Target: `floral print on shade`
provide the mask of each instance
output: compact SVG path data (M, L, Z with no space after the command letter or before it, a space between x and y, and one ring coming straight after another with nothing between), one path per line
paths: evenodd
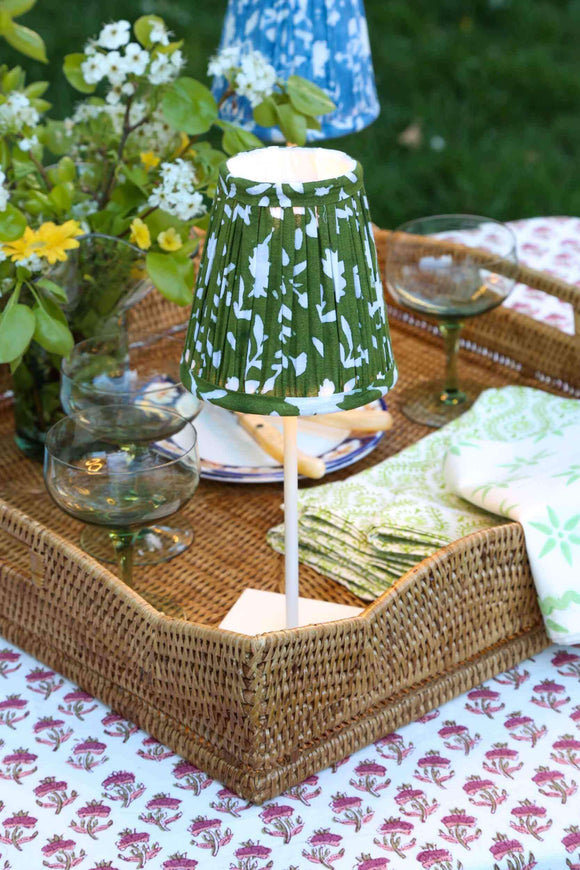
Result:
M309 870L390 870L405 866L440 870L529 870L549 867L576 870L580 867L580 831L578 808L580 773L580 647L554 647L494 678L325 770L313 775L262 806L254 806L82 691L0 638L0 701L19 699L16 717L0 723L0 869L49 868L56 870L119 870L127 866L149 870ZM41 683L55 687L53 691L36 691Z
M257 49L273 67L278 76L285 79L292 75L300 75L322 88L338 107L333 113L321 118L321 129L307 131L308 142L347 135L362 129L377 119L380 109L375 84L371 53L363 0L229 0L219 49L240 47L242 54ZM229 100L222 109L224 119L238 123L265 141L284 141L278 128L262 128L253 121L251 101L243 97L235 102ZM227 86L226 78L219 76L214 79L213 92L218 101Z
M339 177L305 183L260 183L230 175L227 163L222 167L197 282L182 364L183 384L200 398L229 409L249 413L291 415L326 413L358 407L379 398L395 384L396 376L373 235L360 165L340 154L354 169Z

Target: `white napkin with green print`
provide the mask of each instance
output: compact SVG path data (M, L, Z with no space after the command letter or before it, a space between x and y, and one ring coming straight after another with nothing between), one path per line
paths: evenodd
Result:
M528 556L548 634L555 642L567 644L580 643L580 411L575 425L561 426L556 422L536 435L509 443L472 439L469 447L458 454L448 453L444 467L447 484L452 490L477 506L520 522L524 530Z
M410 568L440 548L472 532L500 524L505 520L489 510L501 512L501 498L497 504L485 501L485 508L468 502L452 491L445 479L443 466L446 455L459 459L466 456L468 464L475 452L475 440L500 441L519 456L517 444L531 438L539 451L544 439L551 437L568 441L567 431L572 425L580 426L580 401L556 397L539 390L521 387L486 390L470 410L453 422L392 457L350 478L301 491L299 495L299 540L301 561L343 584L364 600L373 600ZM269 531L268 540L277 551L283 552L283 529L281 525Z

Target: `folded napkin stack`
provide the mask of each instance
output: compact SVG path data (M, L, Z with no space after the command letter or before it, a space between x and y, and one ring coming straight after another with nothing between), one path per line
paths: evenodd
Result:
M560 558L559 568L548 570L541 589L535 575L545 615L564 604L577 604L580 619L580 401L560 398L532 388L509 387L484 391L472 408L461 417L394 456L342 482L330 483L299 493L300 560L346 586L363 600L373 600L411 567L440 548L468 534L505 522L505 518L522 519L529 548L531 532L534 536L536 557L530 556L531 564L548 568L548 556ZM546 624L551 634L562 642L569 642L569 624L551 617ZM269 531L269 543L281 553L283 546L283 525ZM570 584L564 588L558 579L562 567L570 568ZM551 461L537 478L536 471L543 456ZM529 515L519 504L535 504Z

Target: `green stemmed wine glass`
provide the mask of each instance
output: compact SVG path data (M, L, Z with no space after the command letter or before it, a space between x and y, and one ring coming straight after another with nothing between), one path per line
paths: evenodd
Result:
M499 306L509 294L515 282L514 276L517 263L515 235L509 227L490 218L468 215L441 215L413 220L400 226L391 236L386 265L386 283L391 294L400 305L422 316L436 320L445 343L446 361L444 381L422 382L400 393L402 410L410 419L428 426L439 427L454 419L470 407L482 388L474 382L460 384L458 374L459 337L464 321Z
M184 341L176 335L143 333L129 340L125 331L115 335L92 338L76 344L67 360L63 361L61 371L61 402L67 414L92 407L112 404L131 405L146 405L153 409L174 409L182 417L191 422L201 410L202 402L186 390L181 383L179 369ZM169 525L160 523L142 529L134 542L133 558L136 565L151 565L166 561L182 553L191 545L194 535L190 525L182 520ZM108 535L99 527L87 527L80 538L83 550L103 562L115 560ZM145 440L159 439L172 433L163 430L172 418L152 413L142 423L149 428L141 434Z
M142 527L169 517L181 508L194 494L199 481L199 464L196 433L192 425L173 410L136 405L92 406L59 420L48 432L45 444L44 477L49 494L60 508L77 520L106 530L117 557L122 579L130 588L137 588L133 581L133 555L135 538ZM183 616L183 610L171 597L142 594L154 607L170 615ZM169 435L155 440L147 436L156 420Z

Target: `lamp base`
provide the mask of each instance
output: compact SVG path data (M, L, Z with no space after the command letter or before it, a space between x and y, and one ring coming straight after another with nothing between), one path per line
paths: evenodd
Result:
M246 588L220 624L220 628L249 635L254 635L286 628L285 595L278 593ZM298 602L298 627L350 618L361 613L363 608L299 597Z

